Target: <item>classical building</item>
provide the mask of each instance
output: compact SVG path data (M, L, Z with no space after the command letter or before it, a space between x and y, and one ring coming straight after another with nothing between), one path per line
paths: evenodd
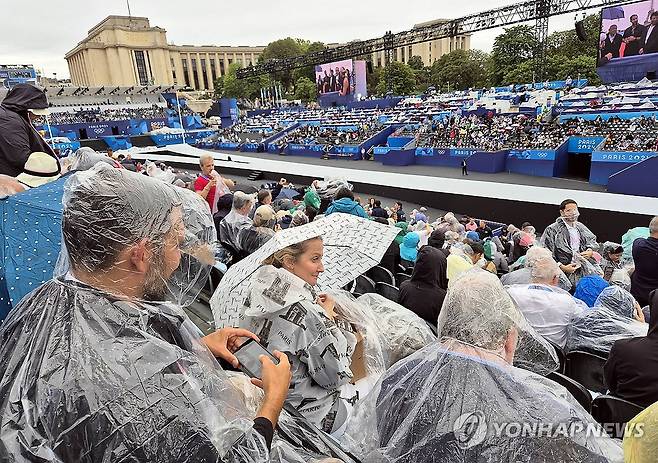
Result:
M409 46L396 48L393 55L394 60L408 64L409 60L412 56L420 56L425 66L430 66L436 61L444 55L458 49L465 50L469 50L471 34L464 34L458 36L414 44ZM384 51L372 53L372 60L373 66L378 67L385 65L386 61ZM448 22L450 20L439 19L414 25L413 27L418 28Z
M214 46L172 45L167 42L166 30L160 27L150 25L148 18L143 17L113 16L106 18L87 32L88 36L65 55L73 85L87 86L177 85L190 87L196 90L214 90L214 79L224 74L232 63L239 63L245 66L255 63L265 47L237 46Z

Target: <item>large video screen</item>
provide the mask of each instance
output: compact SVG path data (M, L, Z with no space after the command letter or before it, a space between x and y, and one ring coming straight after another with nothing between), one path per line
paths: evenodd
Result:
M347 96L352 95L356 97L363 97L367 96L366 83L366 65L365 61L354 61L349 59L336 62L319 65L315 66L316 87L319 95L331 93L335 93L340 96Z
M601 11L601 29L599 39L599 47L598 66L604 65L612 60L623 59L643 55L658 53L658 9L658 0L647 0L621 6L608 7Z

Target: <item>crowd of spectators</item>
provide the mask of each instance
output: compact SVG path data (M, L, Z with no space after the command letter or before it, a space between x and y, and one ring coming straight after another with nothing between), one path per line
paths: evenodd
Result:
M198 178L183 181L165 167L84 151L76 155L72 182L67 183L62 221L65 271L22 300L0 327L0 338L12 341L0 346L1 381L18 392L0 420L14 420L0 435L3 446L25 452L36 439L64 461L92 451L96 457L134 455L176 462L182 448L186 456L217 460L226 455L246 461L301 461L342 455L327 443L339 444L362 460L456 461L455 419L470 410L516 422L583 424L584 429L565 439L512 435L502 443L487 435L481 436L492 461L502 461L509 452L533 461L572 461L616 461L623 457L620 443L605 436L593 438L583 430L597 424L589 406L570 397L562 385L578 378L560 379L560 355L586 348L609 359L600 374L610 395L634 402L640 410L658 401L655 354L651 351L658 323L658 216L652 220L636 240L601 243L572 199L556 208L556 221L540 232L529 221L517 227L450 213L432 214L427 207L407 208L402 202L359 197L344 179L316 180L307 186L292 185L283 178L255 193L216 172L212 156L200 158ZM208 274L204 269L211 264L226 271L211 299L244 296L239 327L224 327L203 338L180 308ZM338 288L321 293L316 286L321 273L336 271L336 253L345 248L339 273L350 275L358 257L352 246L363 238L368 256L378 256L377 273L354 274L350 295ZM239 362L233 352L247 337L261 342L280 363L262 360L260 378L251 382L235 369ZM331 221L356 224L356 230L332 230L346 238L339 246L319 239L323 232L306 232ZM38 416L16 412L46 401L51 402ZM104 418L109 405L117 422L108 424ZM606 326L604 335L591 335L595 326ZM119 397L135 403L110 406ZM59 426L60 422L89 423L84 426ZM64 351L56 348L64 339L69 347ZM104 365L99 374L87 365ZM120 430L123 440L110 439ZM43 318L64 323L41 323Z
M280 146L284 146L288 144L319 145L333 146L344 145L357 145L362 143L377 133L382 128L374 123L369 124L365 124L357 128L357 130L341 130L335 127L316 126L308 125L302 126L287 133L275 142Z

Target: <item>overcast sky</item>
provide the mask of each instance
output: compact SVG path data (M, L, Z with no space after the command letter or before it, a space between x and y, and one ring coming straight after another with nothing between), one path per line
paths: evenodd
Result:
M265 45L271 41L289 36L328 43L380 37L388 30L398 32L411 28L413 24L439 18L455 18L504 5L520 2L520 0L362 0L323 2L304 0L251 0L243 1L209 0L173 1L130 0L132 15L149 17L152 26L160 26L167 30L167 39L175 44L254 45ZM109 15L127 15L126 0L24 0L11 2L11 11L0 15L0 64L32 64L50 78L55 71L58 78L69 77L68 68L63 55L86 37L88 30ZM489 51L494 39L501 29L473 34L472 47ZM551 19L551 30L560 30L573 27L573 14Z

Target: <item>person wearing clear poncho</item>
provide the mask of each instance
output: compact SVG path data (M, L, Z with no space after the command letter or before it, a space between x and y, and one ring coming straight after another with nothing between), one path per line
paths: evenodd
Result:
M635 337L642 337L647 335L649 325L645 322L642 310L631 294L620 287L612 285L606 288L600 294L591 310L584 311L574 318L567 329L567 343L565 348L566 352L581 350L600 354L607 357L615 341Z
M351 409L390 365L429 343L434 337L430 330L420 318L400 306L377 295L363 295L356 301L345 291L319 292L316 287L318 276L325 270L322 263L323 243L321 237L314 237L282 249L267 258L253 276L249 293L244 303L240 326L257 334L264 346L286 353L292 362L292 383L288 398L290 403L314 425L326 432L338 436L342 433Z
M366 399L355 407L346 432L345 444L365 462L531 462L601 462L622 460L620 445L608 437L592 418L563 387L541 376L557 369L558 362L554 351L526 322L496 277L479 269L472 269L458 278L449 289L438 322L439 340L402 360L389 369Z
M254 197L237 190L233 195L233 201L231 210L220 223L218 231L220 241L223 245L228 247L230 251L238 255L241 253L241 246L238 237L241 230L250 228L253 224L252 220L248 215L254 203Z
M165 462L236 461L253 462L280 461L308 461L324 448L319 444L308 451L290 444L273 435L277 420L288 436L300 435L290 418L280 414L289 384L289 363L281 353L278 366L264 358L262 384L265 395L250 406L245 400L252 389L238 389L217 362L215 355L238 366L232 352L250 332L233 328L222 329L204 338L180 308L194 299L208 276L215 236L212 219L202 199L193 193L135 173L101 164L88 171L75 174L66 183L62 224L63 246L55 277L28 295L12 310L0 329L0 460L12 462L47 462L152 461Z

